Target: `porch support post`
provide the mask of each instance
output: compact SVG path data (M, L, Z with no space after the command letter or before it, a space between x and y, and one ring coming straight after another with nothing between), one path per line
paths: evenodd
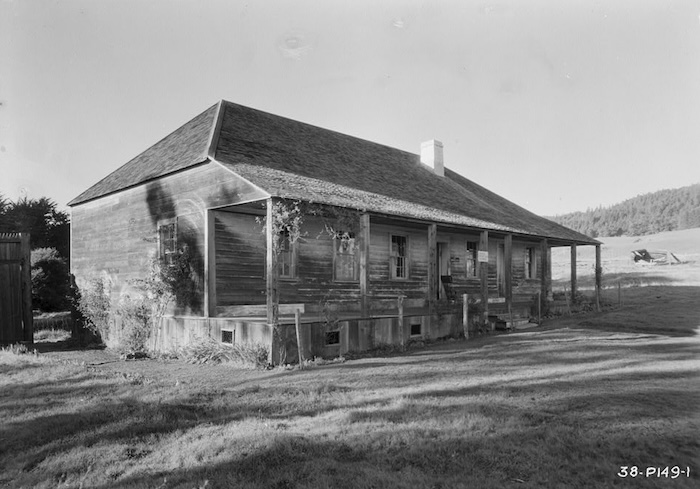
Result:
M506 234L504 242L504 278L505 292L506 306L509 314L512 308L512 238L513 238L512 234Z
M577 244L572 244L570 248L570 262L571 270L570 274L571 278L571 295L572 303L576 303L577 285Z
M205 262L204 269L204 290L205 294L204 307L204 314L207 318L216 316L216 307L217 303L216 294L216 267L215 258L216 254L215 245L215 219L213 210L205 210L205 253L204 258Z
M360 247L359 252L359 276L361 300L361 314L362 318L366 318L370 316L370 305L368 296L370 288L369 257L370 259L370 214L364 213L360 215L359 234Z
M438 280L437 271L437 224L430 224L428 227L428 305L430 320L430 329L432 329L433 323L433 317L436 313L436 304Z
M546 306L551 294L551 274L550 251L547 239L543 239L540 244L541 254L541 293L542 309L544 313L548 310Z
M276 326L278 321L279 311L278 279L279 274L275 244L275 240L276 236L273 235L273 201L270 197L266 203L266 290L267 322L272 327Z
M602 281L602 272L601 249L601 245L596 245L595 257L596 261L595 268L595 287L596 301L597 311L600 312L601 311L600 300Z
M480 236L479 247L478 251L480 256L478 261L479 267L479 272L481 283L481 293L482 315L482 322L484 325L488 324L488 267L489 265L488 260L489 240L488 235L488 231L482 231ZM486 261L482 261L482 253L486 253Z

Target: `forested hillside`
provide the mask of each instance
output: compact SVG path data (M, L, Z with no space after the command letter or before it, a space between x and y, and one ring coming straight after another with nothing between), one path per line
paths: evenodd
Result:
M609 207L600 207L582 212L576 212L559 216L549 217L551 220L595 238L601 236L644 235L667 231L686 229L700 227L700 183L676 189L664 190L635 197Z

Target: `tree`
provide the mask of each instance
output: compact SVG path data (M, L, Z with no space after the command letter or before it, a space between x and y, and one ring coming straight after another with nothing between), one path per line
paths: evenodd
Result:
M31 266L32 298L33 308L47 312L68 310L70 306L70 276L66 262L60 256L55 248L39 248L31 251Z
M51 199L44 197L37 199L22 198L15 202L9 202L0 195L0 232L30 232L30 245L32 249L41 248L55 248L62 257L67 258L69 254L70 227L68 214L57 209L57 204Z

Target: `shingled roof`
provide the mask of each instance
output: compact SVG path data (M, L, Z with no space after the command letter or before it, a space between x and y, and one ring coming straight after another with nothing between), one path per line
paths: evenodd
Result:
M75 205L212 159L274 196L355 208L385 214L548 238L581 244L599 244L596 240L536 215L448 169L443 177L434 174L431 169L421 163L418 155L228 102L223 100L218 106L213 106L77 197L68 205Z

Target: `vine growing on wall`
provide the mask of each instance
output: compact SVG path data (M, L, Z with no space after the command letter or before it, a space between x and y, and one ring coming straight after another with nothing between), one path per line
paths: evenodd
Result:
M288 235L290 243L295 243L304 235L301 230L304 214L302 210L302 203L299 201L285 202L287 201L272 201L272 221L271 225L273 249L274 254L278 255L281 249L282 237L285 233ZM267 216L256 218L256 222L262 226L262 233L267 233Z

